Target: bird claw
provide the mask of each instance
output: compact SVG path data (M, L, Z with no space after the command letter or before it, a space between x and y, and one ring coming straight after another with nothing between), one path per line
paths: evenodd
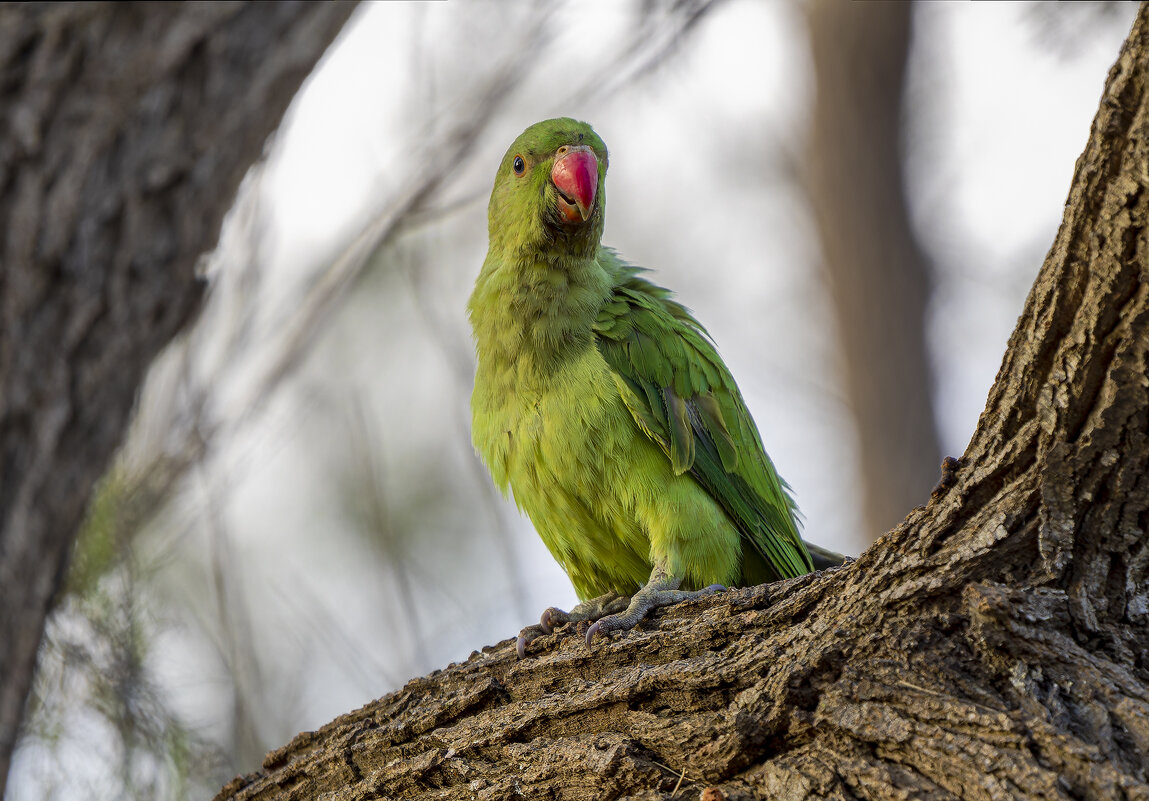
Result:
M614 631L629 630L652 608L670 603L653 599L634 608L632 601L638 596L622 596L615 593L609 593L598 598L582 602L570 612L553 607L544 610L537 625L527 627L521 631L516 646L519 659L525 658L527 644L541 635L549 635L567 623L576 622L578 632L584 636L587 647L591 648L595 635L605 636ZM678 594L691 597L726 590L725 585L713 584L697 592Z
M595 634L600 633L601 629L601 620L599 620L590 625L587 630L585 636L585 643L588 648L592 648L592 641ZM601 632L605 635L605 632Z
M554 607L550 607L543 612L541 616L539 626L544 632L548 634L552 633L555 628L570 621L571 617L568 613L560 609Z
M541 636L549 635L562 626L573 621L580 621L584 619L578 613L578 609L571 613L551 606L542 613L539 623L522 629L516 643L516 651L520 660L526 657L526 646L531 642Z
M597 620L586 630L585 641L588 648L592 647L592 641L596 634L605 636L614 631L629 631L653 609L673 604L718 592L726 591L727 587L721 584L712 584L700 590L680 592L675 590L659 591L648 594L644 602L636 605L633 601L639 600L642 594L634 596L631 604L620 613L604 615Z
M519 659L525 658L527 645L536 639L551 632L538 625L524 627L520 632L516 644L516 650Z

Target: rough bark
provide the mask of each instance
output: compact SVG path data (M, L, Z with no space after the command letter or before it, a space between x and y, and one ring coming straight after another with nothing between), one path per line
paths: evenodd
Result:
M815 0L806 6L816 87L803 180L814 214L836 319L844 391L858 434L858 473L861 477L864 527L858 538L861 548L898 523L908 509L926 499L933 479L920 466L939 462L941 454L932 405L932 379L926 346L924 321L930 281L927 260L912 231L904 188L901 147L903 89L912 28L912 3L843 3L836 0Z
M224 216L248 167L256 160L295 93L349 15L352 4L280 4L66 4L7 4L0 9L0 394L0 795L29 686L45 618L61 581L92 485L102 475L122 434L147 364L197 309L202 290L194 272L198 256L215 246Z
M268 755L261 771L232 781L217 799L612 799L616 798L927 799L1149 799L1149 377L1149 244L1144 233L1149 202L1149 9L1143 8L1107 83L1086 150L1078 163L1061 228L1031 292L973 439L959 466L931 498L851 564L784 583L726 592L660 613L633 632L589 650L568 628L533 642L522 662L509 640L423 678Z

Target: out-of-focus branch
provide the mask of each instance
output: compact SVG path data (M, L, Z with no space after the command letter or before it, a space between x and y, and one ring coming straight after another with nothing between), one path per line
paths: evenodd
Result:
M904 191L901 152L902 89L911 34L911 4L855 4L815 0L807 5L809 31L817 85L810 132L805 182L817 224L822 254L836 314L846 396L853 412L859 443L858 467L863 486L865 533L869 541L899 522L910 509L927 501L941 453L931 400L932 384L923 323L930 284L928 263L911 230Z

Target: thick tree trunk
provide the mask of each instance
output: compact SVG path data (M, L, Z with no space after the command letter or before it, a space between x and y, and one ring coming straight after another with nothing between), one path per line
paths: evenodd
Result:
M567 629L534 642L520 662L510 640L420 680L268 755L260 772L229 783L219 799L388 798L418 799L799 798L868 799L1149 799L1149 300L1149 190L1149 9L1143 8L1107 84L1087 148L1077 167L1062 227L1028 299L974 438L956 471L922 507L850 565L783 583L728 592L665 611L627 635L589 650Z
M816 84L804 180L817 224L823 260L836 313L845 395L852 411L858 438L858 472L861 477L864 526L857 539L861 549L900 521L907 510L927 498L933 479L921 466L939 462L941 457L932 404L932 385L924 323L930 281L927 261L911 229L902 168L902 101L907 58L911 40L913 6L909 3L844 3L839 0L811 0L806 6Z
M0 9L0 443L0 796L29 686L46 615L58 589L92 484L102 475L123 432L138 387L149 362L196 310L202 290L194 272L198 257L216 245L222 220L247 169L257 158L296 91L352 11L352 4L277 4L66 4L7 5Z

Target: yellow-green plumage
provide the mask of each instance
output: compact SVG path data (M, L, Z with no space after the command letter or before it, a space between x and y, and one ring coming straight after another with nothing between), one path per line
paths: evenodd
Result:
M744 585L804 574L814 568L794 526L794 504L771 464L735 384L702 326L680 305L601 243L605 203L606 147L589 126L566 118L542 122L527 129L509 149L499 169L489 207L489 250L468 306L477 344L478 365L472 403L474 443L501 490L509 491L570 577L581 600L610 593L630 596L644 586L658 563L687 590L714 584ZM584 222L564 219L552 173L559 148L591 149L597 159L597 190Z

